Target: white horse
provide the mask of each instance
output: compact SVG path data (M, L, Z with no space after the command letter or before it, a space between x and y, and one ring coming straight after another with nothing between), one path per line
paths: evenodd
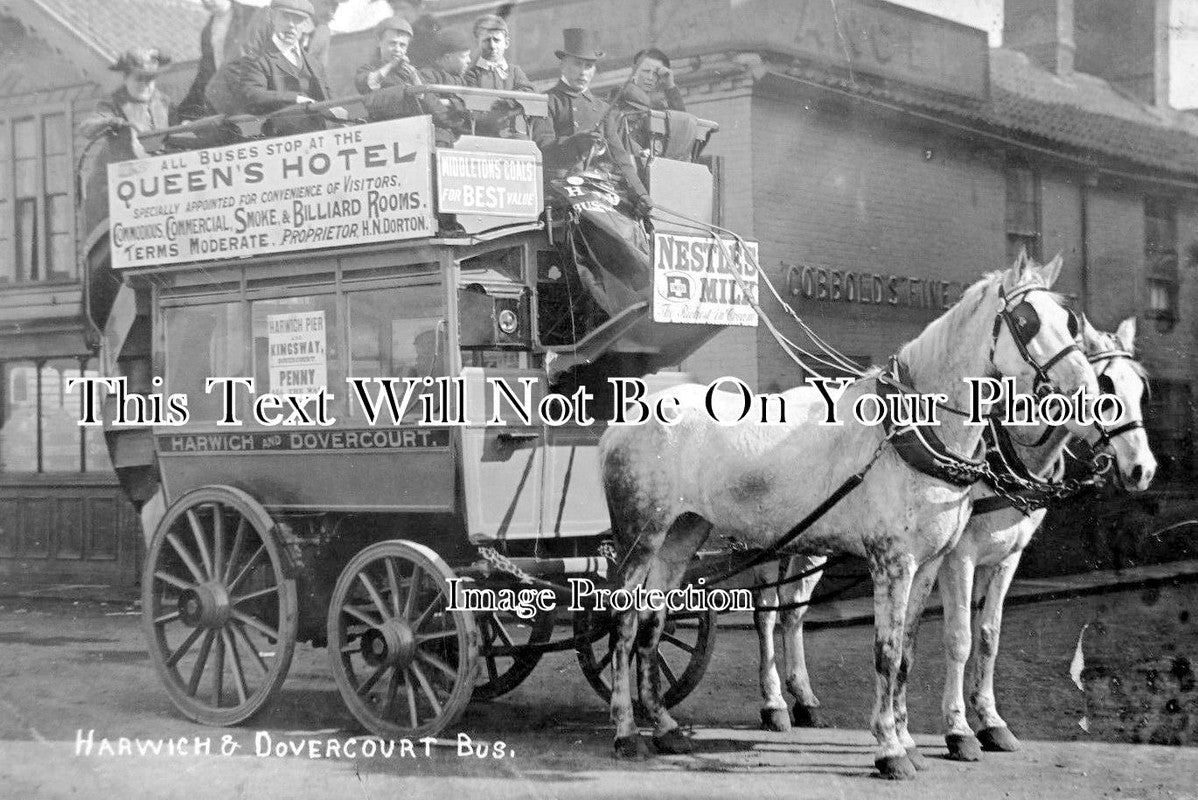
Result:
M938 577L944 612L944 639L947 673L942 704L950 759L977 761L981 750L1011 751L1019 744L996 710L993 683L1003 603L1023 550L1047 513L1042 508L1025 515L1010 505L973 514L957 544L945 555ZM819 701L813 692L804 659L802 623L826 558L797 556L757 570L759 582L805 576L758 592L757 625L760 649L760 682L763 699L762 724L768 730L788 730L791 724L802 727L817 726ZM1086 438L1102 440L1114 450L1120 484L1132 490L1144 491L1152 480L1156 466L1143 429L1141 406L1146 386L1143 368L1133 360L1135 319L1127 319L1113 335L1099 332L1083 319L1081 333L1083 349L1097 371L1100 389L1121 399L1125 414L1106 430L1092 429ZM1071 432L1040 426L1018 429L1017 435L1035 444L1022 445L1012 437L1015 456L1032 475L1053 479ZM965 664L971 652L971 594L984 601L972 639L973 667L969 676L969 700L980 726L976 737L966 721L964 693ZM776 616L781 616L786 689L795 699L793 717L788 716L776 665L773 636ZM907 650L913 650L923 602L932 586L913 586L907 625ZM981 482L972 488L972 501L993 507L996 493Z
M847 552L867 558L874 584L876 696L871 726L878 743L875 765L884 778L914 778L914 742L896 719L896 701L910 667L903 659L904 629L912 583L928 564L954 545L969 517L969 488L912 469L888 442L881 428L860 423L846 413L842 426L822 425L826 407L819 390L806 387L785 391L786 424L720 423L740 414L741 396L714 392L706 409L706 387L691 385L670 388L647 399L650 404L673 397L672 422L609 428L599 444L603 478L624 587L666 590L677 586L693 556L714 526L753 546L768 547L860 470L865 476L845 501L833 506L792 543L790 550L818 554ZM996 374L1052 382L1064 393L1096 392L1095 372L1075 346L1066 310L1048 290L1060 269L1060 259L1042 268L1022 256L1011 269L986 276L968 289L958 303L899 351L899 359L917 392L946 394L948 405L960 410L968 402L966 377ZM643 747L634 722L629 665L633 640L641 655L641 701L654 723L654 742L660 752L688 752L691 746L660 701L660 677L654 653L664 625L665 611L635 609L620 615L613 661L611 713L616 728L615 751L617 758L638 758ZM965 471L981 440L981 427L964 425L964 418L945 412L938 430L944 457ZM863 380L848 388L837 407L846 409L880 381ZM1039 317L1037 331L1016 330L1019 318Z

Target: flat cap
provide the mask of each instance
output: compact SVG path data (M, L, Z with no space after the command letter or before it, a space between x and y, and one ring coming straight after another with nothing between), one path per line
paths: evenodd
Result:
M288 11L293 13L306 15L310 19L315 16L315 10L310 0L271 0L270 7L272 9Z
M475 43L463 32L449 27L438 32L434 43L433 52L436 57L455 52L470 51Z
M494 14L489 14L481 16L475 20L473 27L473 33L477 36L484 31L498 30L508 34L508 26L506 20L501 16Z
M382 34L388 31L396 31L411 36L415 34L410 23L402 16L396 15L384 20L376 25L375 31L377 36L382 36Z

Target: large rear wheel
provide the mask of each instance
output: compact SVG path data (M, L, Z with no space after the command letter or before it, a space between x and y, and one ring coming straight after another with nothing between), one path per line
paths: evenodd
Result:
M142 581L143 626L151 660L176 707L191 720L210 725L235 725L253 716L277 693L287 674L295 646L298 620L296 590L275 537L275 525L265 510L245 492L228 486L209 486L183 496L166 511L151 540Z

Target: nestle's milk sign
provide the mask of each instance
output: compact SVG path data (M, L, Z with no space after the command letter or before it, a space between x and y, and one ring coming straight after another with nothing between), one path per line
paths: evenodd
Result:
M689 236L670 233L656 233L654 240L654 279L653 318L655 322L756 326L758 321L754 306L757 301L757 278L758 248L756 242L746 242L743 248L736 240Z

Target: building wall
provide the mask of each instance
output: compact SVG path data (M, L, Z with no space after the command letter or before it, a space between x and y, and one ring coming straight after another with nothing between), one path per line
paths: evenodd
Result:
M789 265L813 265L846 273L890 275L971 283L985 272L1004 266L1004 182L992 153L962 143L940 132L912 125L868 107L849 108L797 97L757 96L753 100L755 233L760 242L762 261L774 283L785 290ZM939 308L810 299L792 294L789 298L796 311L824 338L846 354L878 364L943 311ZM758 357L761 388L789 387L801 379L797 369L764 329L760 329ZM771 301L766 310L777 319L779 310ZM783 323L785 332L797 334L797 325Z
M687 98L688 110L700 117L720 122L721 128L704 153L721 159L720 217L722 225L749 239L755 238L754 174L753 170L755 143L751 112L751 91L748 87L742 89L691 93ZM682 363L682 368L701 382L708 382L727 375L736 376L753 387L758 383L758 369L755 359L745 357L756 349L757 329L744 327L724 330Z

